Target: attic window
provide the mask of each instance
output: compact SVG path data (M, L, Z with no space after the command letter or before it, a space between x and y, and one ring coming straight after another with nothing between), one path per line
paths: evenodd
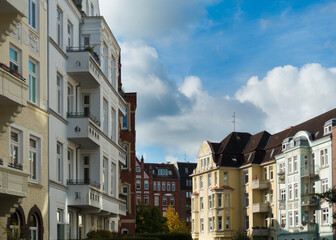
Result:
M274 152L274 147L271 152L270 157L272 157Z
M172 171L170 169L169 171L169 175L172 175Z
M188 168L186 166L185 170L185 173L188 174Z
M237 162L236 156L232 156L232 161Z
M330 125L328 125L324 127L324 135L331 133L332 129L332 126Z
M252 154L251 152L248 157L248 161L250 161Z

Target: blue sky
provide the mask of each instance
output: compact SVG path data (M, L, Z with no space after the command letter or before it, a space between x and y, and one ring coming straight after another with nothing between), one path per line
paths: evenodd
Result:
M199 147L203 140L220 141L233 130L232 117L234 111L237 116L237 130L256 133L265 129L272 133L310 118L335 107L336 73L335 65L336 57L336 3L332 1L309 1L299 0L293 1L193 0L100 0L100 9L120 44L122 51L122 79L125 90L138 92L138 105L136 119L137 141L137 154L144 155L147 162L184 161L195 161Z

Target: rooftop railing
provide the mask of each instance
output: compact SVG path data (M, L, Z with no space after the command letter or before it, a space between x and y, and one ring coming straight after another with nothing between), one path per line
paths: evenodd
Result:
M80 118L87 117L89 118L96 124L100 127L101 126L101 122L94 116L89 112L68 112L67 115L68 118Z
M98 64L99 66L100 64L100 60L99 55L95 52L93 51L93 47L88 46L85 46L81 47L67 47L66 51L69 52L90 52L91 55L95 60Z

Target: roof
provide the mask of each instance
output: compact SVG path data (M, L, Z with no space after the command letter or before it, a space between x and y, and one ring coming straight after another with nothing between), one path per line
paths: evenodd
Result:
M178 179L178 173L174 165L175 164L167 164L163 163L159 164L155 163L144 163L144 166L147 171L152 173L153 175L153 179ZM158 175L158 170L161 169L168 170L168 175ZM171 171L171 175L170 173Z
M312 140L317 140L325 136L324 134L324 124L328 121L332 124L336 121L329 121L330 120L336 117L336 108L306 121L295 126L293 126L272 135L268 131L263 131L253 135L243 132L232 132L219 143L215 143L209 142L213 150L213 159L217 166L238 167L250 164L260 164L275 160L275 156L282 152L282 144L283 140L289 137L292 137L300 131L307 131L311 136Z

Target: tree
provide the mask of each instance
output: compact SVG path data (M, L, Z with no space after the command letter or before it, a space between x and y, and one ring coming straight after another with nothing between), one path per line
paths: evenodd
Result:
M319 200L323 201L327 201L330 204L335 204L336 202L336 187L334 186L333 188L323 193L318 193L314 194L314 198L315 197ZM331 228L336 229L336 213L333 213L333 217L334 221Z
M233 240L250 240L250 238L248 237L246 232L242 230L238 230L240 231L236 231L234 235Z
M163 217L160 211L157 207L152 206L148 205L140 204L136 206L136 232L139 233L161 233L168 232L168 230L166 224L167 218Z
M167 226L170 232L177 232L184 233L188 233L188 229L185 223L185 222L180 220L179 215L174 209L171 205L169 205L166 214L167 222Z

